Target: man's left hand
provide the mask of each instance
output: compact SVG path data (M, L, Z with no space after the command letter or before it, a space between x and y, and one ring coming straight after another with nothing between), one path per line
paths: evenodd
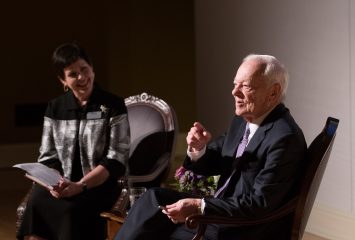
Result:
M185 198L187 199L182 199L170 205L166 205L166 207L162 212L167 215L167 216L170 220L176 224L179 223L184 223L187 217L193 214L199 213L198 212L199 207L200 209L201 203L201 199L191 198Z

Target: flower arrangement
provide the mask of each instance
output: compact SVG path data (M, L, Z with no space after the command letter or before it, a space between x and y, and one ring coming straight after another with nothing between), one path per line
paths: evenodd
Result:
M186 169L182 166L176 170L174 178L177 180L177 187L179 191L188 192L201 196L210 196L214 194L216 189L219 176L211 176L207 177L202 175L195 174L195 173L191 171Z

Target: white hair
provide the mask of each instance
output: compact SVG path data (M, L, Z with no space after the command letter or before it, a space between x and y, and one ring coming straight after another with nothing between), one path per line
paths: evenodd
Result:
M283 64L277 59L273 56L269 55L249 54L243 60L243 62L251 60L255 60L265 64L266 66L264 70L263 75L269 80L271 84L277 83L280 84L281 88L281 92L280 101L284 100L286 93L288 85L289 80L289 76L287 71Z

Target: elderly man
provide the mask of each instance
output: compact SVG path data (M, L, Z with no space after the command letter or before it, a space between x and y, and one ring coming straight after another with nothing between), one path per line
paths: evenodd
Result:
M235 77L232 93L235 99L235 115L226 133L210 143L211 135L199 122L194 123L186 138L188 146L187 156L183 166L201 175L220 175L219 188L214 197L201 199L188 194L160 188L151 189L139 199L130 211L124 224L116 236L115 240L152 239L191 239L194 233L182 224L189 215L199 212L206 215L210 215L248 217L261 216L277 208L294 196L297 183L301 175L301 164L306 152L306 144L302 131L291 116L289 111L282 102L285 96L288 80L287 72L281 63L273 56L252 54L246 57L239 68ZM288 239L290 235L288 219L282 219L271 224L240 228L212 225L207 227L205 239L239 239L243 240L248 239ZM157 206L164 206L161 211Z

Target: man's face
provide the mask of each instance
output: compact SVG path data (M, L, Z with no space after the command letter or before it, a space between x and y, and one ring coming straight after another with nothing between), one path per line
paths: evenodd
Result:
M234 89L232 90L232 94L235 99L235 111L236 115L240 116L247 120L248 122L252 122L270 110L274 105L274 94L275 87L271 85L267 79L261 74L264 70L265 66L254 60L250 60L242 63L238 70L234 80Z

